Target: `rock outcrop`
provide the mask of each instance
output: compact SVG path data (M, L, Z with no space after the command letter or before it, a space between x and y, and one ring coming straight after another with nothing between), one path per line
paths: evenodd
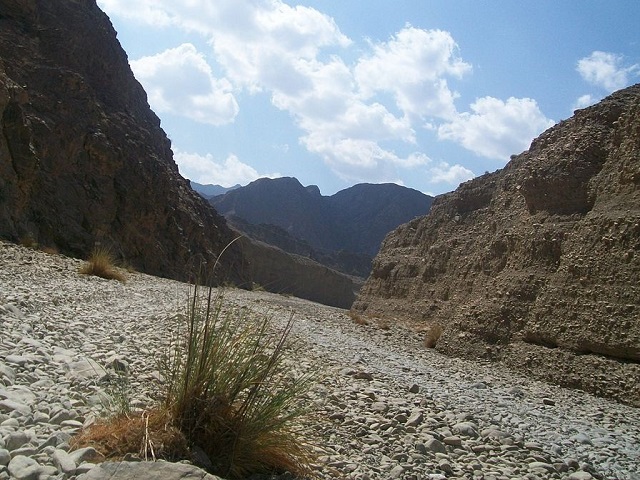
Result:
M533 141L529 150L512 158L505 168L462 184L456 191L436 198L429 215L405 224L387 236L374 262L373 269L353 308L357 313L394 319L426 330L444 328L435 348L452 355L498 360L540 378L640 405L640 383L620 380L624 378L640 378L640 85L635 85L612 95L551 128Z
M4 0L0 8L0 236L13 241L25 239L76 256L85 256L97 243L106 246L132 266L152 274L183 278L198 259L213 261L233 237L224 220L182 179L173 160L170 142L148 104L145 92L133 75L109 19L97 6L95 0L68 0L61 2L38 0ZM220 277L241 283L240 269L241 255L236 245L226 251L216 272Z

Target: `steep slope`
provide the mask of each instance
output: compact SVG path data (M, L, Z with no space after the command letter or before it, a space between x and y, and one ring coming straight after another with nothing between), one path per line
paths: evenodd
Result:
M378 250L384 236L399 225L427 212L433 199L415 190L393 184L360 184L341 191L332 196L322 196L316 186L303 187L296 178L269 179L265 178L212 199L211 203L240 230L250 236L277 246L291 253L304 255L349 274L367 276L370 270L370 261Z
M450 354L499 360L542 378L640 405L640 264L640 84L612 95L551 128L534 141L529 150L517 156L502 170L462 184L455 192L436 198L429 215L402 226L387 236L374 263L373 270L353 307L357 313L391 318L427 330L435 324L445 328L435 348Z
M373 256L378 252L380 245L386 234L398 226L426 213L430 208L433 198L415 190L390 183L391 184L359 184L341 191L327 198L327 202L335 216L338 228L335 234L342 249L355 252L362 252Z
M109 20L93 0L54 2L39 0L6 0L0 5L0 236L15 241L29 236L39 243L75 255L85 255L97 244L107 245L134 266L149 273L183 278L196 256L213 260L233 236L224 221L181 177L173 160L170 144L156 116L150 109L141 85L135 80ZM241 259L237 246L227 250L217 274L239 282L238 265Z

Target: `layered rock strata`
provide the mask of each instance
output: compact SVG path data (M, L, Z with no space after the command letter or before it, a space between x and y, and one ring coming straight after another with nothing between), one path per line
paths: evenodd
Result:
M440 339L432 339L438 350L454 355L499 360L544 379L640 405L640 383L624 380L640 376L640 85L635 85L612 95L551 128L534 140L529 150L512 158L505 168L462 184L456 191L436 198L429 215L405 224L387 236L374 263L373 270L353 308L358 313L406 323L425 331L443 329Z

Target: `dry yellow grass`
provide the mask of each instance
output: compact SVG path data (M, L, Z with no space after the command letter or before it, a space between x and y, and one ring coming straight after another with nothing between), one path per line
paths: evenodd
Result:
M121 282L126 282L126 275L115 267L114 262L114 257L108 249L100 247L93 250L87 262L80 268L79 273L88 275L92 275L111 280L117 280Z
M435 348L438 341L444 330L442 326L438 324L433 324L428 327L425 335L424 342L425 347L430 348Z

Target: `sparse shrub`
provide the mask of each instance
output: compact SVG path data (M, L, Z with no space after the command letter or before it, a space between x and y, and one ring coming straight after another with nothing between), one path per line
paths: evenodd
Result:
M425 347L430 348L435 348L438 341L443 332L443 327L439 324L433 324L428 327L425 335L424 342Z
M363 316L357 313L353 310L350 310L348 314L351 319L355 324L364 326L369 325L369 321Z
M46 247L41 247L40 250L44 253L51 255L55 255L59 254L58 248L50 246L44 246Z
M38 243L31 234L27 234L20 238L19 244L24 247L33 249L37 249L39 245Z
M309 372L296 377L291 373L285 358L291 347L289 337L293 324L291 318L280 333L274 333L268 317L257 317L247 308L227 308L221 295L215 294L211 288L204 292L196 286L190 296L182 330L176 337L160 365L165 381L165 396L160 405L141 416L120 416L107 422L100 422L83 433L73 446L92 445L109 458L120 458L127 453L134 453L143 458L162 458L174 461L188 459L225 478L244 478L255 473L270 474L288 471L296 475L310 474L311 451L303 439L300 421L307 410L303 397L311 386L313 378ZM202 462L202 451L208 460Z
M114 264L115 261L113 256L109 249L102 247L97 247L92 252L86 263L80 268L79 273L88 275L92 275L111 280L112 279L120 281L124 283L127 280L125 274L117 269Z

